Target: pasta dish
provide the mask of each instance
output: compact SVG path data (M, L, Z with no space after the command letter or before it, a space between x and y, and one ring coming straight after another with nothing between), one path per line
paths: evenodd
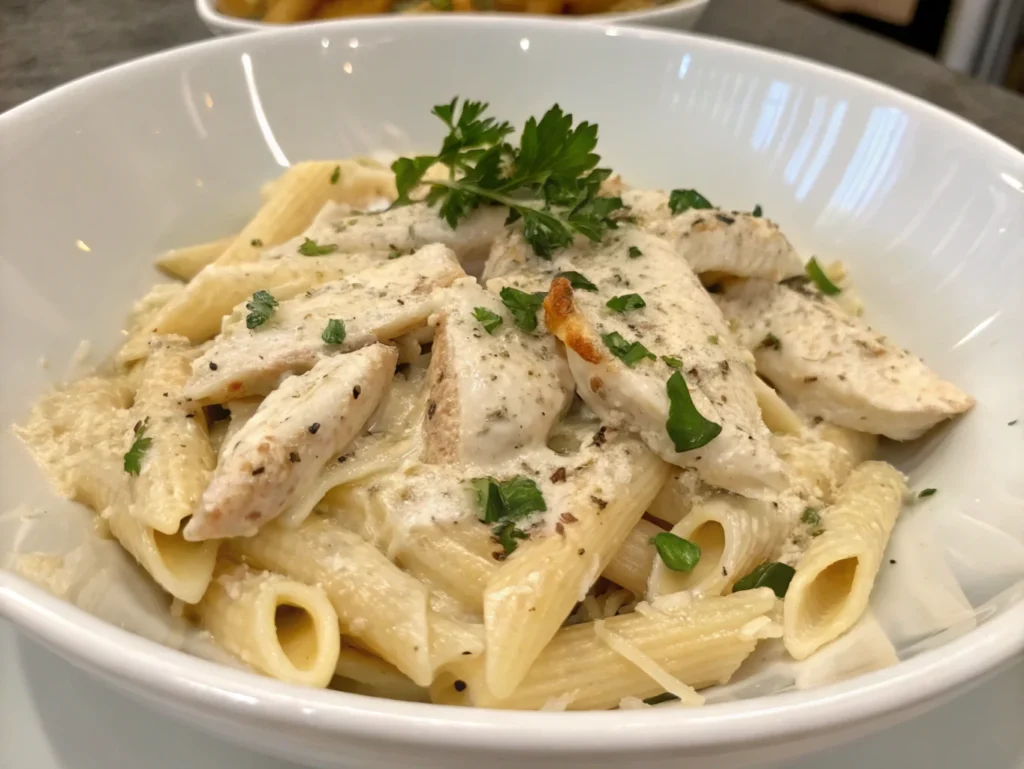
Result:
M860 302L842 265L803 259L760 207L727 211L692 189L638 190L598 165L597 128L554 107L513 138L513 127L488 116L485 103L456 101L433 108L448 132L437 154L397 159L390 169L365 159L298 162L264 189L261 208L236 236L163 254L157 265L177 280L155 287L132 308L123 345L110 367L45 394L17 432L60 493L87 506L183 614L250 669L286 682L446 704L515 709L603 709L703 703L702 689L729 681L759 644L774 644L801 661L850 630L863 615L900 510L936 492L910 490L898 469L872 458L879 437L908 442L972 407L974 400L862 319Z

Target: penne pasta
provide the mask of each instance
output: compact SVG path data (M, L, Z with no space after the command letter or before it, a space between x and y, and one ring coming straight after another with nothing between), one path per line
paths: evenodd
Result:
M647 591L647 584L657 553L651 541L653 537L664 530L655 524L645 520L640 520L628 535L601 575L640 597Z
M338 663L340 647L340 635L337 615L323 591L277 574L254 571L247 566L225 563L220 566L204 598L194 609L202 625L222 647L264 674L292 684L321 688L326 687L333 677Z
M341 647L335 671L337 678L331 686L348 692L408 701L423 702L429 701L429 694L426 688L416 685L396 668L378 657L343 641Z
M204 268L215 261L238 236L230 236L201 244L169 250L156 259L155 263L158 268L170 276L186 282L192 279Z
M784 603L784 641L787 649L794 658L803 659L853 626L865 611L889 536L894 526L907 490L903 475L886 463L866 462L855 469L841 488L834 504L820 513L825 532L813 540L799 561Z

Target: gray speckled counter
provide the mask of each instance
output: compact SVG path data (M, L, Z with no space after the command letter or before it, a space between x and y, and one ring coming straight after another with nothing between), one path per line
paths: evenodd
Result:
M0 112L62 83L98 69L170 47L202 39L209 35L196 16L191 0L1 0L0 5ZM951 72L925 56L810 11L775 0L713 0L699 27L700 32L797 54L883 81L958 113L1024 150L1024 98Z

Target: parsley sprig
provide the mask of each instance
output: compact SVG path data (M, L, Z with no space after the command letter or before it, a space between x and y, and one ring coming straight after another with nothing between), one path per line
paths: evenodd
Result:
M585 121L573 126L573 118L556 104L538 120L532 116L526 123L517 148L505 140L514 131L509 123L482 116L489 105L483 102L463 101L460 109L458 96L448 104L435 106L432 112L450 129L437 155L400 158L391 167L395 173L398 196L395 207L411 203L410 193L421 184L428 184L427 205L439 205L439 215L452 227L481 205L497 204L509 207L508 224L522 219L524 237L539 257L550 258L554 250L569 246L577 234L599 242L608 230L617 227L613 214L624 207L620 198L599 196L599 187L612 171L596 167L601 157L595 153L598 127ZM437 163L449 168L449 178L423 180L426 171Z
M142 460L152 444L152 438L145 436L148 428L148 418L139 422L133 427L134 439L129 451L123 455L123 466L125 471L131 475L139 475L141 471Z
M251 301L247 302L245 306L250 311L246 317L246 326L251 330L257 328L262 325L273 315L278 304L277 300L268 292L264 290L260 290L253 294Z
M535 512L545 512L547 507L542 493L533 480L522 476L515 476L507 480L500 481L488 476L472 479L471 484L476 494L478 507L478 516L483 522L495 524L492 532L504 549L506 554L511 554L517 547L517 540L528 538L528 534L515 526L517 521Z

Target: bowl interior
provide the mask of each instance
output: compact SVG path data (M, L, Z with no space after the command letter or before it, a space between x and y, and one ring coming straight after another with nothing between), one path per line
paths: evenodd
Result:
M114 351L130 303L160 278L150 264L160 250L233 234L259 205L259 186L299 159L429 151L443 135L429 108L456 95L490 101L494 113L518 124L558 102L577 117L599 123L602 160L635 185L697 188L711 201L742 210L760 204L806 256L847 260L871 321L976 397L979 405L968 417L915 445L890 450L914 488L935 487L940 493L904 512L873 597L871 615L844 646L800 666L781 663L767 645L760 667L713 697L723 700L825 684L929 651L1021 608L1024 562L1024 420L1024 348L1019 340L1024 321L1024 158L988 135L936 109L874 84L796 60L698 38L548 22L420 19L399 25L376 19L239 37L160 55L66 87L0 118L0 347L6 370L0 382L0 534L0 566L17 552L73 552L66 596L95 614L165 643L189 643L163 611L163 602L111 543L95 539L81 510L56 498L6 426L23 418L35 395ZM0 609L25 583L0 573ZM802 693L804 703L827 696L829 689ZM1002 650L1024 648L1024 639L1013 639ZM893 667L875 680L894 680ZM84 356L81 340L95 343Z

